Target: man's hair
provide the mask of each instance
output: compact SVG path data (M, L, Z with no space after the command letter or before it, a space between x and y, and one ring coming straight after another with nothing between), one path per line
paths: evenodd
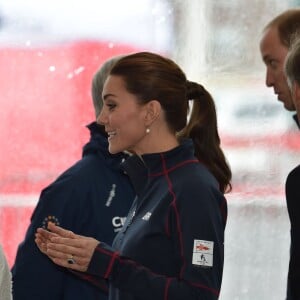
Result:
M114 65L119 59L123 57L123 55L119 55L111 58L104 62L102 65L94 75L93 77L91 90L92 94L92 98L95 111L96 117L97 118L101 110L103 105L102 100L102 94L103 88L105 81Z
M290 9L280 14L268 23L264 29L265 30L272 28L277 28L278 32L279 38L282 44L288 48L290 48L292 40L294 35L300 32L300 9Z

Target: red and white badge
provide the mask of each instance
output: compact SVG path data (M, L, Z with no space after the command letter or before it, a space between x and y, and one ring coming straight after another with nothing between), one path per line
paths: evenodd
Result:
M214 242L212 241L198 240L194 240L193 255L192 260L192 264L205 267L212 267L213 265L213 250Z

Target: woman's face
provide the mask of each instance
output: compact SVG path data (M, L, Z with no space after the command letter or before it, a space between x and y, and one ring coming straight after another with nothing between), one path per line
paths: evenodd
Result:
M105 130L108 134L109 152L113 154L126 150L138 154L143 154L145 150L143 146L146 133L145 119L146 115L146 105L138 104L138 100L136 96L128 92L125 87L125 84L122 78L123 77L111 75L106 80L103 90L103 107L99 116L97 122L105 126Z

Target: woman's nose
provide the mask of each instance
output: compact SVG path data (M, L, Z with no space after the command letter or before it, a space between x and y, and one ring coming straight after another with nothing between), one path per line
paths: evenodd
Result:
M102 109L99 114L96 120L97 123L101 125L105 125L106 121L105 120L105 113L103 111L103 109Z

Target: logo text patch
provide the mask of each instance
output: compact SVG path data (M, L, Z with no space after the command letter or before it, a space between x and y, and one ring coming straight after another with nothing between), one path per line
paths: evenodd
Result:
M212 267L213 265L213 250L214 242L210 241L200 240L194 240L193 255L192 260L192 264L205 267Z

